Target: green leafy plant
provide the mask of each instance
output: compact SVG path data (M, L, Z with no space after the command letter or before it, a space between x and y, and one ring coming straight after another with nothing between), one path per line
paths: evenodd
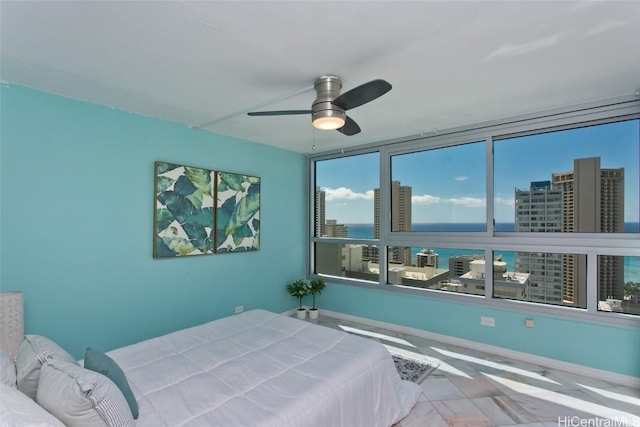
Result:
M634 296L637 296L640 292L640 282L635 282L629 281L624 284L624 296L630 299Z
M304 280L299 279L285 286L288 293L297 298L299 303L298 311L303 309L302 304L302 300L305 296L309 294L309 288Z
M324 280L320 278L316 278L311 280L308 286L308 293L312 295L312 309L316 310L316 294L320 294L325 289L326 285Z

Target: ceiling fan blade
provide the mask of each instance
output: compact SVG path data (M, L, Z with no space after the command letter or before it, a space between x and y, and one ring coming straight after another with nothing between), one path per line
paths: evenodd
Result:
M313 112L310 110L283 110L281 111L268 111L250 112L246 113L250 116L267 116L288 115L295 115L310 114Z
M346 110L354 108L369 102L383 95L392 89L392 85L384 80L380 79L377 79L361 85L344 93L332 101L332 104Z
M345 125L337 130L338 132L343 133L343 134L348 136L352 136L361 132L361 130L358 124L352 119L348 116L346 116L345 119Z

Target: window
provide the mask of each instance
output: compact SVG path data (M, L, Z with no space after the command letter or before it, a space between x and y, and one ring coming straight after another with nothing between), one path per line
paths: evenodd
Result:
M494 208L497 231L535 232L638 233L640 217L639 200L639 176L638 165L639 151L638 120L633 120L499 140L494 142Z
M379 184L379 153L369 153L367 154L324 160L315 162L314 221L314 236L319 237L337 237L374 238L373 226L375 214L374 209L374 194Z
M486 150L485 141L437 149L420 151L391 157L391 222L391 231L486 231L486 171L485 164Z
M498 251L494 252L493 271L493 297L570 307L586 308L586 296L587 260L586 255L571 253L525 252Z
M319 238L314 247L314 273L344 278L368 281L375 283L379 282L378 245L373 239L377 232L374 226L375 218L379 218L379 209L374 200L379 184L379 153L368 153L367 154L329 159L315 162L315 177L313 209L314 237ZM354 239L348 244L334 239Z
M388 284L401 285L414 288L479 295L484 295L484 252L467 249L406 247L388 246Z
M379 275L380 269L377 260L378 246L374 245L360 244L345 244L337 243L319 242L315 244L315 273L324 275L368 281L377 283L379 280Z
M628 256L619 256L603 255L598 257L598 311L623 313L636 315L640 315L640 257Z
M510 121L494 122L428 136L408 137L406 142L379 143L369 151L362 148L353 153L310 156L310 167L314 230L310 230L312 274L328 275L344 283L354 283L422 297L442 298L592 319L608 322L633 322L640 316L640 170L640 100L608 103L604 101L590 108L547 113Z

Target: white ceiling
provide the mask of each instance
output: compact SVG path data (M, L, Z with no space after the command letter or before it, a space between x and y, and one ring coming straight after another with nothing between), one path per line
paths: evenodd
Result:
M345 148L632 93L640 89L640 1L471 1L463 2L409 1L316 1L208 1L202 2L116 1L1 1L1 80L215 132L304 153L311 152L314 141L318 151ZM350 138L335 131L313 131L309 116L248 117L245 112L259 110L309 109L315 96L312 86L316 77L331 73L343 78L343 92L379 77L394 85L390 93L348 112L363 130Z

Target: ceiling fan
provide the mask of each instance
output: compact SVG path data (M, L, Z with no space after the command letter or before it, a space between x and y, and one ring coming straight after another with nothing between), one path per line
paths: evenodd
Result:
M359 133L361 129L355 121L346 115L346 111L374 100L391 90L391 84L381 79L373 80L348 91L341 95L342 83L338 77L331 75L326 75L317 79L313 85L318 95L313 102L310 110L257 111L246 113L250 116L265 116L310 114L314 128L325 130L336 130L346 135L351 136Z

